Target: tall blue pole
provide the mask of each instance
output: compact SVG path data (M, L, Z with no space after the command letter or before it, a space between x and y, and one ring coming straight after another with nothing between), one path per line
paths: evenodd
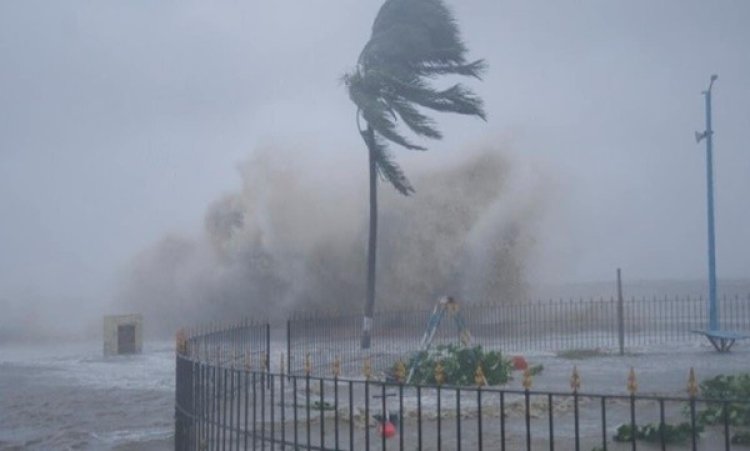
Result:
M712 146L712 137L713 133L711 119L711 89L714 82L719 77L712 75L708 89L704 92L706 108L706 129L703 136L706 140L707 201L708 229L708 260L709 282L708 310L709 322L709 330L714 331L719 329L717 298L716 265L715 250L714 211L713 177Z

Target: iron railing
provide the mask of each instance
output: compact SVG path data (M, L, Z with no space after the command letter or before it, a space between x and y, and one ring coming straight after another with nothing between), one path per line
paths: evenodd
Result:
M706 399L699 397L692 371L688 380L688 397L638 395L634 372L629 378L629 394L619 395L580 393L580 380L574 371L569 392L536 391L531 389L531 374L525 373L522 390L477 386L408 385L369 379L367 364L364 378L340 378L334 366L332 377L312 376L310 364L305 375L287 374L282 369L276 373L261 369L202 361L177 354L177 425L175 441L177 450L248 450L252 449L327 450L442 450L581 450L636 449L649 442L647 449L677 446L681 449L731 450L747 439L747 415L750 399Z
M622 300L552 300L540 302L482 305L461 305L461 312L475 344L504 352L555 351L594 349L605 352L624 352L666 343L688 343L706 340L692 331L707 328L707 309L705 299L697 297L667 297ZM288 320L286 326L287 367L290 373L303 374L305 355L312 354L326 368L337 358L341 359L343 374L357 374L365 358L370 358L376 371L382 371L399 358L406 359L417 350L432 310L403 310L376 313L373 324L371 349L361 351L359 344L362 324L361 315L319 312L297 314ZM750 297L724 296L719 305L723 320L721 326L727 330L750 333ZM434 339L435 344L457 343L460 336L449 318L445 318Z
M191 362L200 362L213 368L215 376L219 368L228 368L245 365L249 370L248 362L261 360L261 371L269 371L269 363L266 357L270 355L270 325L266 322L256 322L249 319L244 319L235 323L213 324L180 330L177 334L177 350L175 392L175 450L196 449L193 442L188 440L194 427L195 417L194 405L210 396L214 400L226 399L228 395L227 389L215 380L212 386L207 385L206 373L194 373Z
M259 322L248 319L243 319L232 323L218 323L181 330L178 334L178 342L182 348L179 352L193 360L218 363L225 366L235 365L241 362L257 359L264 354L270 356L270 325L266 322Z

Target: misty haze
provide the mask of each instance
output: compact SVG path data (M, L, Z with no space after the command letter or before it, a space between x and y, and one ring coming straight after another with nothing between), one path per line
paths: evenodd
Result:
M618 267L625 298L646 305L697 305L701 322L683 327L704 329L711 290L707 254L706 139L712 138L717 289L721 327L750 335L749 149L750 111L750 2L689 0L610 2L446 0L466 52L437 70L434 60L421 68L436 91L462 97L455 104L417 102L425 122L409 123L410 111L385 88L373 104L356 96L372 88L368 65L419 46L378 40L376 16L399 23L380 8L407 0L215 2L53 2L6 0L0 8L0 449L175 449L175 352L184 331L218 330L243 318L270 326L263 359L286 359L302 372L305 345L321 353L319 366L331 365L341 349L354 349L351 367L362 364L370 316L367 310L371 187L368 157L385 144L377 174L377 262L374 267L374 331L380 314L404 310L430 313L442 296L452 296L466 309L596 300L616 302ZM748 341L740 339L725 357L698 335L679 344L678 375L655 369L666 352L647 340L634 342L626 357L586 341L610 363L587 362L594 391L621 393L629 366L650 367L660 375L647 389L662 394L683 382L688 367L750 371ZM538 359L546 367L537 388L555 390L571 376L559 349L525 348L500 336L483 337L490 316L466 314L477 343ZM308 315L352 318L345 345L332 339L322 350L313 331L292 359L287 320ZM104 316L142 314L143 353L104 357ZM706 134L705 94L712 74L712 132ZM395 139L367 106L394 122L407 141ZM646 312L627 331L650 334ZM413 334L417 344L427 325L421 316ZM373 355L390 346L373 335ZM431 10L439 0L412 0ZM617 391L606 385L609 377L618 379ZM585 325L562 331L572 336ZM417 348L398 354L407 360Z

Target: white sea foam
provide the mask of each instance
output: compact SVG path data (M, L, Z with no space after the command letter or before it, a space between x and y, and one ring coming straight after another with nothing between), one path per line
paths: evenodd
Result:
M0 353L0 417L0 446L19 446L25 449L110 449L116 446L156 441L167 444L173 432L172 416L174 395L174 347L169 343L144 343L144 354L128 356L103 357L100 343L85 342L69 344L27 345L5 345Z

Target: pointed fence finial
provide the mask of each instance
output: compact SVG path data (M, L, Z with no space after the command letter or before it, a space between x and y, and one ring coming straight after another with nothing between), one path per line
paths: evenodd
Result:
M525 368L523 376L522 384L525 390L529 390L532 386L533 383L532 376L531 372L529 368Z
M399 359L396 363L394 370L394 375L398 383L404 383L406 375L406 367L403 361L399 357Z
M175 338L176 342L176 348L177 354L182 355L187 355L187 338L184 329L179 329L177 333Z
M434 373L435 381L437 385L442 385L445 381L445 372L442 360L438 360L435 366Z
M339 378L341 371L341 361L339 356L337 355L334 360L333 365L332 371L335 378Z
M310 375L312 371L312 367L310 353L308 352L305 357L304 368L305 375L308 376Z
M697 396L699 392L699 386L696 380L694 369L692 366L689 371L689 375L687 389L688 394L693 398Z
M478 387L482 387L488 384L487 383L487 382L484 374L482 368L481 363L479 363L475 371L474 378L475 383Z
M372 376L372 371L371 360L369 356L365 358L363 369L363 373L366 379L366 380L370 380Z
M638 386L635 372L633 367L631 367L629 373L627 381L627 388L628 392L632 395L636 395L635 394L638 389Z
M581 379L577 369L577 365L574 365L573 371L571 376L570 383L571 388L574 393L577 393L580 388L581 384Z

